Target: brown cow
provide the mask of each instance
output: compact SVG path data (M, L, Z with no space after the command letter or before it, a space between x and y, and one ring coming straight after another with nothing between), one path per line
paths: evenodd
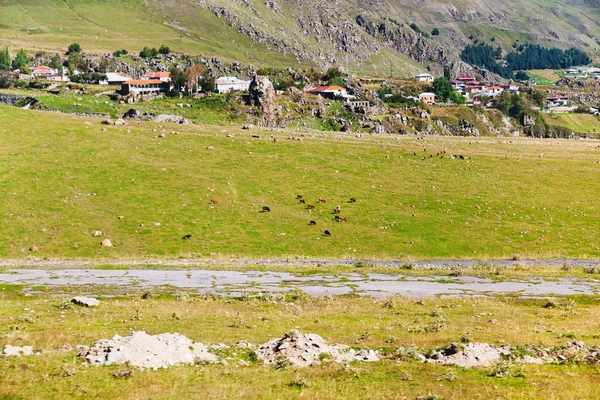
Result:
M313 204L307 204L307 209L315 209L315 205Z
M302 199L304 197L300 194L297 194L296 198L298 199Z
M211 199L210 202L212 204L217 204L217 200L215 199Z
M352 197L351 197L349 202L351 203L355 203L356 202L356 198Z
M341 216L337 215L336 214L335 219L338 222L343 222L341 221L347 222L347 218L345 216Z
M316 225L316 221L315 220L311 220L309 223L309 225Z
M324 203L326 202L325 198L321 197L322 198L319 198L318 202L320 203Z

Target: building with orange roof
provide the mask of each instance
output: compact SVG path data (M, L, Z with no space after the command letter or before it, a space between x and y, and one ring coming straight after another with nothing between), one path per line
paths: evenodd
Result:
M171 76L170 72L148 72L146 73L140 77L140 79L145 80L159 80L163 82L171 82Z

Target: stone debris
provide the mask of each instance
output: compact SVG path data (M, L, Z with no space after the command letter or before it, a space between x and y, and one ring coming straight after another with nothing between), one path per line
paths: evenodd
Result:
M453 343L442 351L434 352L425 362L434 363L451 364L465 368L482 367L489 367L501 360L501 355L505 353L505 349L499 349L486 343L471 343L462 345L457 343Z
M28 356L33 355L33 347L31 346L24 346L20 347L18 346L6 345L3 350L1 354L3 356L9 357L13 357Z
M372 350L361 350L357 351L343 345L329 345L321 336L314 334L301 334L296 330L292 330L281 338L273 339L259 347L255 352L258 359L263 361L264 364L274 364L283 359L290 363L291 365L299 367L307 367L313 365L319 365L323 359L330 359L337 362L364 361L379 361L379 356L377 352Z
M112 247L112 241L111 243L110 239L107 238L105 239L101 242L101 246L104 247Z
M99 340L90 347L79 345L80 351L79 355L91 364L96 365L128 364L135 367L153 369L164 368L184 364L193 364L197 362L218 362L217 356L208 352L209 348L201 343L195 343L190 339L177 333L167 333L156 335L150 335L142 331L137 331L125 337L116 334L112 340L106 339Z
M71 302L78 305L86 307L95 307L99 306L100 302L100 301L94 298L87 297L81 296L77 296L72 299Z

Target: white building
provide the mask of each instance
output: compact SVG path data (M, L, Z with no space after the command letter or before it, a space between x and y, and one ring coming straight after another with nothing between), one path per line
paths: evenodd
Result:
M419 74L415 76L416 81L421 82L432 82L434 81L434 77L430 74L422 73L424 74Z
M123 73L117 73L109 72L105 74L106 78L107 79L99 82L102 85L119 85L132 79L131 77Z
M235 92L242 92L248 90L250 85L251 80L241 79L234 77L221 77L216 80L217 92L220 93L228 93L232 91Z

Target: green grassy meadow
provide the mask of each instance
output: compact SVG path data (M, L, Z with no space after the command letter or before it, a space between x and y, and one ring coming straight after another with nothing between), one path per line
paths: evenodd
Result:
M0 257L21 259L33 255L27 249L34 244L40 249L35 257L107 259L114 258L158 258L238 256L249 258L284 258L294 256L340 258L490 259L514 256L595 258L599 257L598 234L597 172L600 166L600 142L520 139L366 136L362 140L351 135L305 131L243 131L235 127L204 125L183 126L136 123L123 127L105 127L97 120L47 112L28 111L2 106L0 112L2 145L0 151ZM324 196L327 202L310 211L295 198L301 193L309 204ZM103 249L93 231L103 231L115 246ZM335 222L331 211L339 204L347 222ZM271 213L260 213L262 206L270 206ZM448 158L455 153L471 159ZM331 237L321 236L325 228L331 232ZM186 233L192 235L191 240L181 240ZM356 203L347 203L350 197L358 198ZM304 136L302 141L287 138ZM166 138L155 138L164 131ZM436 155L446 151L444 159ZM308 226L314 219L318 226Z
M516 366L519 375L502 377L490 376L492 368L463 369L451 366L418 363L397 350L402 347L422 352L443 347L466 336L472 341L496 344L561 346L575 339L590 345L597 344L597 300L585 297L554 300L555 307L544 307L548 300L537 299L483 298L424 299L422 303L398 297L378 300L354 297L313 298L295 294L278 301L231 299L155 292L144 296L139 293L102 298L100 308L84 309L66 304L71 288L59 293L38 287L33 295L22 292L20 287L2 286L0 290L0 345L32 345L41 355L17 358L0 357L0 397L7 399L112 398L127 399L169 399L203 397L210 398L279 399L312 398L411 399L434 394L443 399L550 399L597 398L600 392L597 366L581 364ZM282 335L294 327L303 332L315 332L331 343L343 343L357 348L380 349L390 357L377 363L326 364L307 368L273 368L252 360L248 350L232 348L223 353L231 357L227 364L185 366L155 371L141 371L127 366L91 367L76 356L76 344L88 345L102 338L112 338L114 334L127 335L132 331L143 330L151 334L178 332L201 343L234 345L241 339L258 345ZM117 378L115 372L133 371L129 378ZM245 360L250 365L238 366L238 359Z

